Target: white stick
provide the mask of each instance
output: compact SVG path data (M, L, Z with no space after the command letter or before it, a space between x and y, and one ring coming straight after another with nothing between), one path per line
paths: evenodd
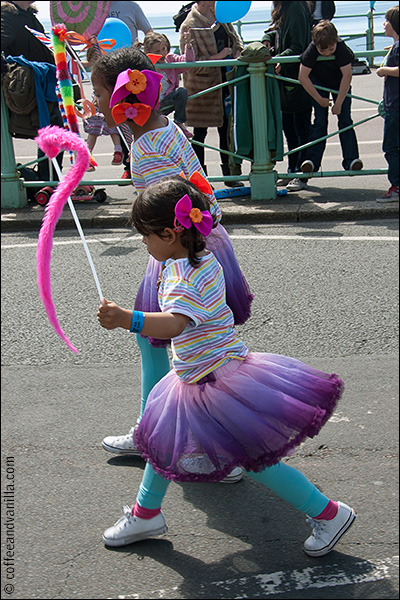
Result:
M95 282L99 296L101 304L103 304L104 298L97 275L91 255L87 244L85 238L79 219L72 201L70 196L68 198L68 203L81 239L89 262ZM56 158L52 158L52 162L60 180L62 179L62 174L58 163L57 162Z
M68 41L66 41L66 45L68 48L73 58L75 58L84 74L85 78L86 79L90 81L90 77L78 55L75 51L71 46Z
M130 151L130 147L124 134L119 126L116 127L128 151Z

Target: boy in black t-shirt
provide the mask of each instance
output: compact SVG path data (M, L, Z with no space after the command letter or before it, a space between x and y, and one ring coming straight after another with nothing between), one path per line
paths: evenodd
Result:
M313 99L314 115L314 120L308 142L314 141L327 135L328 131L328 111L331 101L329 97L331 92L334 101L331 113L338 116L338 130L343 129L353 124L351 116L351 99L348 95L352 78L352 69L351 65L354 58L352 50L339 38L335 26L329 21L323 20L313 28L312 41L300 57L301 62L299 74L299 80L305 89ZM342 165L345 170L362 170L363 164L359 157L357 140L353 127L343 133L339 134L343 158ZM301 166L302 172L313 172L319 170L326 144L326 139L306 149L306 157ZM330 61L317 61L319 56L329 57L334 55L334 59ZM332 92L317 90L315 86L327 87Z

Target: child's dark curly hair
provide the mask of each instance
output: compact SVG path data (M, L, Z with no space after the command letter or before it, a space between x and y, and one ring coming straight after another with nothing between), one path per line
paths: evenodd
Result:
M105 87L111 91L114 89L118 75L122 72L128 69L141 71L145 69L155 71L154 65L145 53L133 47L127 47L107 53L98 59L94 64L92 68L92 74L102 79ZM132 103L137 102L135 94L130 94L123 101Z
M210 202L208 197L189 181L179 176L166 177L145 189L134 202L131 215L131 223L141 235L157 234L160 238L166 228L174 229L175 207L178 201L186 194L190 197L193 208L197 208L202 211L210 210ZM181 244L188 249L188 260L193 267L198 266L200 260L196 255L205 249L206 243L204 237L193 224L189 229L185 229L181 234ZM214 228L216 223L214 219Z

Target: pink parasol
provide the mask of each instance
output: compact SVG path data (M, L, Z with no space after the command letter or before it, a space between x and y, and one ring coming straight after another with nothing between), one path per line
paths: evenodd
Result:
M82 35L85 39L89 40L91 36L97 36L101 29L107 17L111 3L110 1L96 1L96 2L84 0L79 1L59 0L52 0L50 3L50 13L51 21L53 26L59 23L64 23L69 31L73 31Z

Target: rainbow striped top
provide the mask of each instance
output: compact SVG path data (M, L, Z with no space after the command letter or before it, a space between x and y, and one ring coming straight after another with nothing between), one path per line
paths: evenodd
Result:
M131 145L131 174L134 186L140 192L150 185L160 181L163 177L180 175L182 171L187 179L198 170L205 178L206 176L190 143L179 127L178 127L168 118L168 125L145 133ZM221 219L222 214L216 199L212 194L210 211L215 217L218 223Z
M192 267L186 258L167 261L161 280L158 295L161 311L187 315L191 320L183 332L172 340L173 367L179 377L187 383L194 383L232 359L244 360L249 350L238 337L234 328L234 316L225 299L225 282L222 268L213 254L210 252L201 259L199 266Z

